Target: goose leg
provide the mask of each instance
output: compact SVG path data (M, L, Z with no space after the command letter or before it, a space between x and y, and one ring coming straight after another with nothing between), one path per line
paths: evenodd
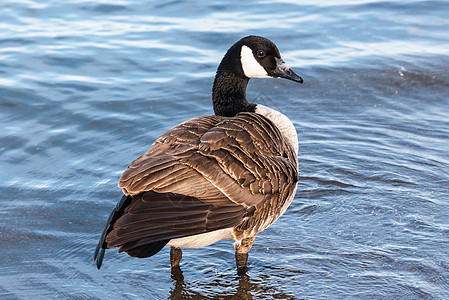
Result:
M174 247L170 247L170 258L171 266L172 270L176 268L179 268L179 264L182 258L182 253L181 248Z
M251 248L255 240L255 236L253 237L246 238L241 241L241 243L235 245L235 252L236 262L238 273L243 273L246 271L247 267L248 256L248 252Z

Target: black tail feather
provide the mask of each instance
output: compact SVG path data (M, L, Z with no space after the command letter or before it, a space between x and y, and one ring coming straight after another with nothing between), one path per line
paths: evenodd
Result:
M105 250L107 247L105 240L107 235L112 229L115 222L123 213L125 209L131 201L131 196L124 195L117 204L108 219L107 224L102 234L94 253L94 258L93 258L96 262L97 268L100 269L103 261Z
M97 269L100 269L102 264L105 252L105 249L103 248L96 250L94 259L96 262ZM98 249L98 246L97 247Z
M129 256L140 258L144 258L152 256L159 252L170 240L162 240L164 241L155 242L150 244L146 244L141 246L134 247L130 250L126 251Z

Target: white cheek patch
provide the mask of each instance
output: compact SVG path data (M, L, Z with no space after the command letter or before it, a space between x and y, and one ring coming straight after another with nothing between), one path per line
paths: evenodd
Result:
M241 51L241 62L244 73L246 77L251 78L272 78L267 73L265 69L259 64L255 58L251 49L243 44Z

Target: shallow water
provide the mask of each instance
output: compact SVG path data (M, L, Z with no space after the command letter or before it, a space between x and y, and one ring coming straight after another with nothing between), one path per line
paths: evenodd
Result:
M447 299L449 295L449 23L447 1L348 1L281 1L248 1L244 3L168 1L164 2L81 0L58 1L6 0L0 6L0 202L0 299L109 299L177 299L181 298L260 299ZM107 251L102 269L98 272L92 260L93 251L109 214L121 195L117 183L121 173L132 160L146 151L154 139L174 125L195 116L212 113L210 95L214 72L222 56L231 44L247 34L263 35L277 44L284 58L305 80L303 86L283 80L255 79L248 86L248 98L282 111L292 119L300 135L300 183L295 199L283 217L258 237L250 253L250 267L246 276L238 277L235 270L233 248L229 240L198 250L185 250L182 264L183 276L171 279L168 248L149 259L133 259L114 250Z

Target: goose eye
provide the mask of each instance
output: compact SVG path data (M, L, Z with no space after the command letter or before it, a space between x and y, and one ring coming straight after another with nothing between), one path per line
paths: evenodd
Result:
M265 52L261 50L259 50L257 51L257 55L260 59L261 58L265 57Z

